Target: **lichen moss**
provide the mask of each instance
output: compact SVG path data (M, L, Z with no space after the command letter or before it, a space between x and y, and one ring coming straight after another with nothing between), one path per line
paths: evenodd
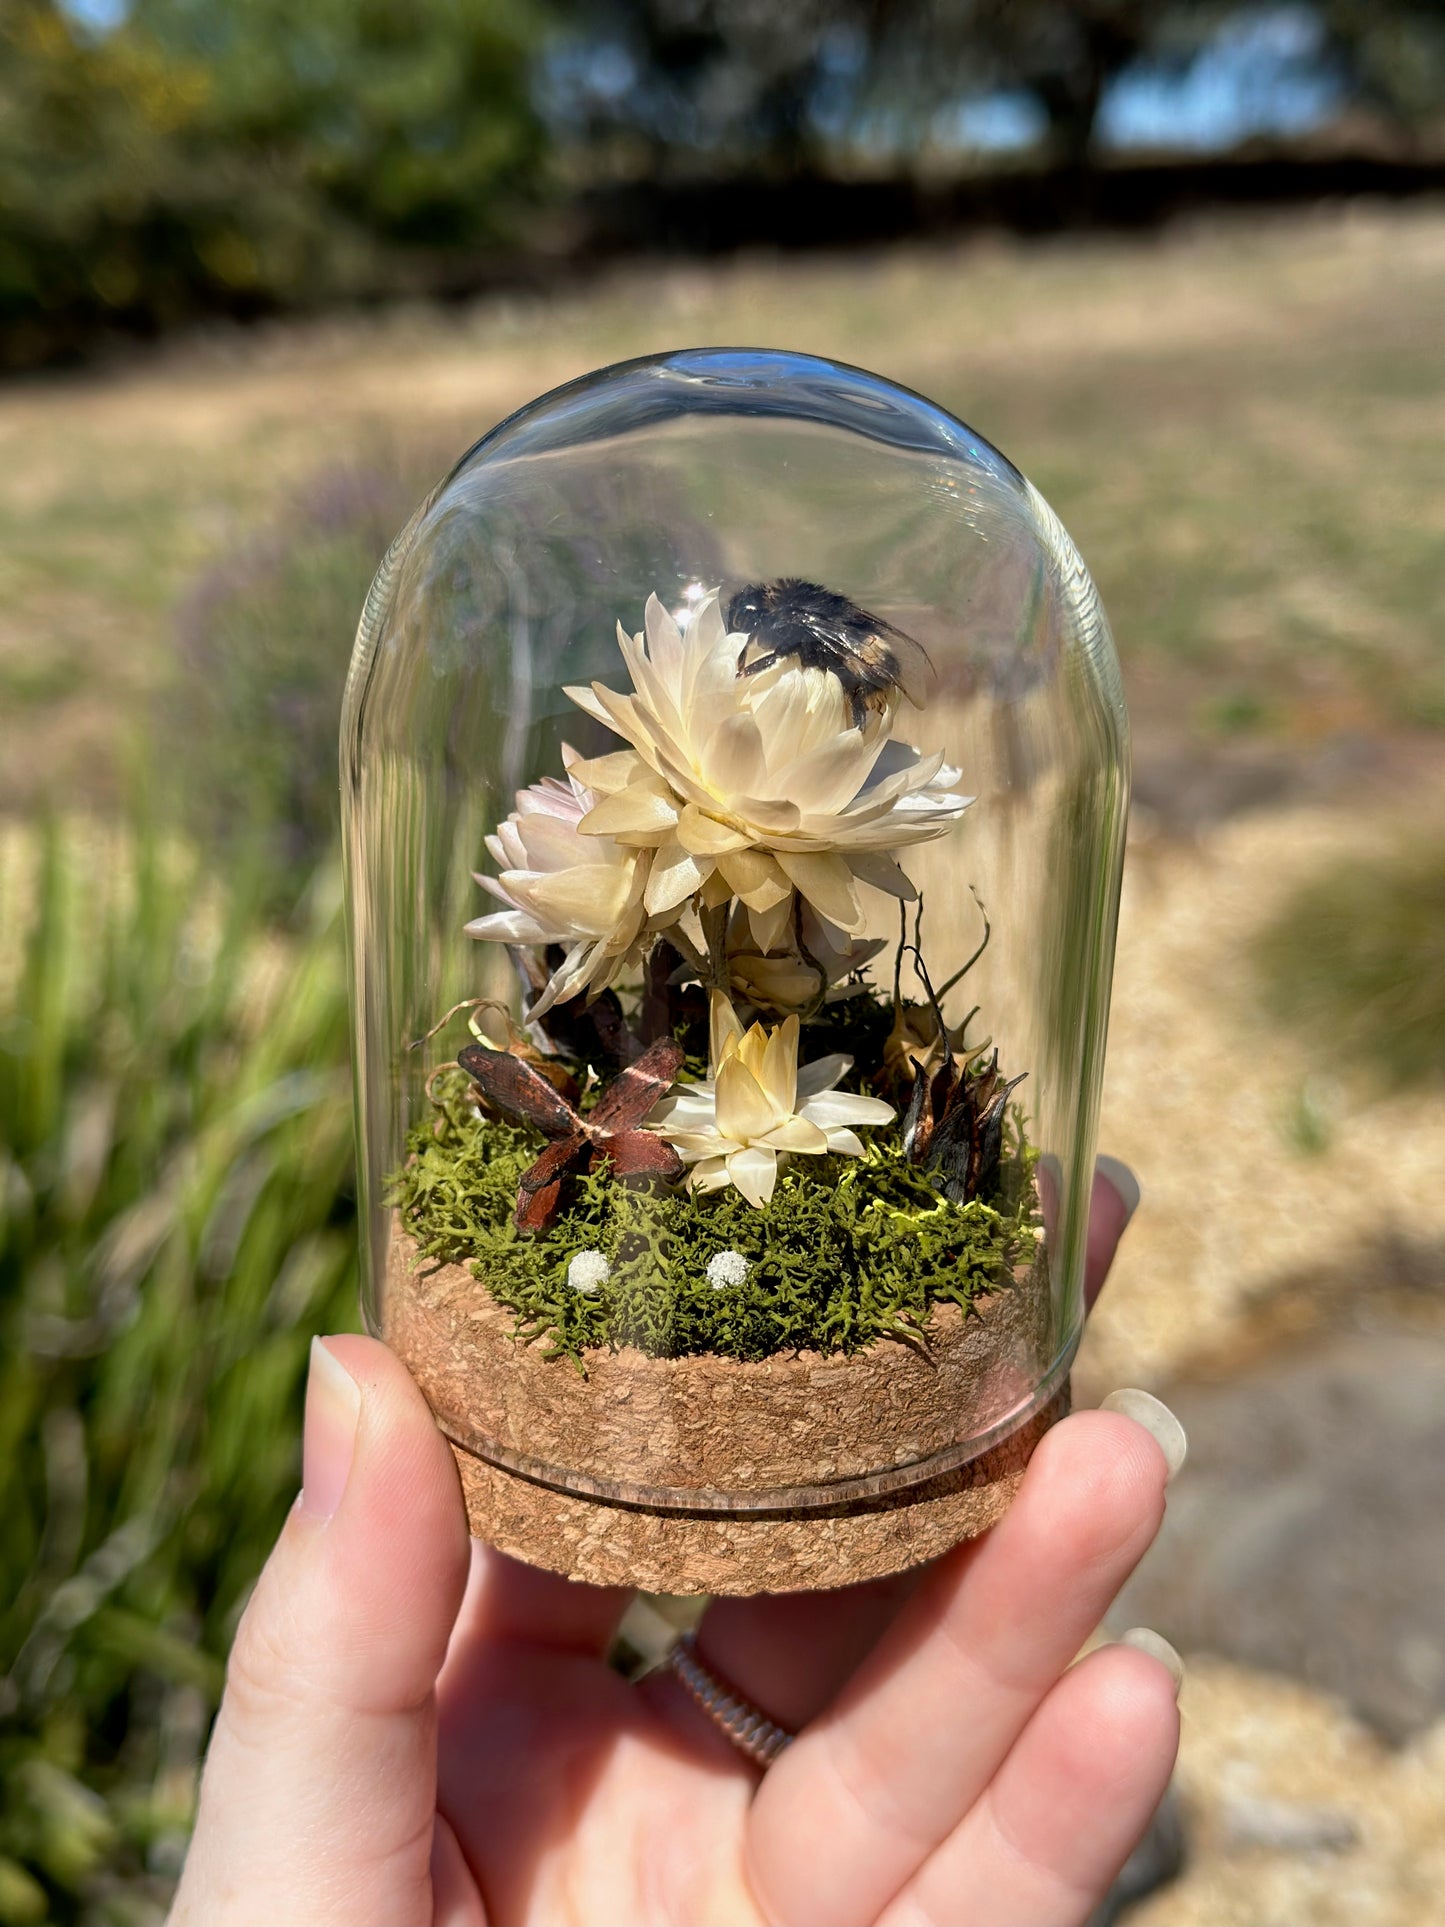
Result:
M547 1339L550 1351L579 1360L590 1347L634 1345L656 1358L708 1353L745 1360L801 1350L852 1353L883 1337L926 1345L929 1313L940 1302L970 1308L985 1291L1011 1284L1015 1265L1037 1253L1033 1155L1012 1118L1001 1193L994 1201L952 1205L905 1158L896 1131L871 1143L864 1158L797 1157L781 1168L773 1200L760 1212L732 1189L706 1194L620 1183L604 1170L580 1181L571 1203L544 1235L521 1235L512 1222L520 1176L544 1146L540 1135L475 1113L464 1074L438 1078L433 1111L410 1135L408 1163L395 1180L392 1199L423 1255L470 1265L494 1298L517 1314L519 1337ZM594 1293L577 1291L567 1281L574 1255L601 1250L611 1275ZM738 1251L749 1263L743 1283L716 1287L707 1278L708 1261L721 1251Z

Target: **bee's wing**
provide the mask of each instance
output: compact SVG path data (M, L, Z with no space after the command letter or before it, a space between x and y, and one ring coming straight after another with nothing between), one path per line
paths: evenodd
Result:
M926 650L915 639L886 622L879 620L879 630L897 664L899 687L912 705L921 710L928 706L937 690L938 678L936 669Z

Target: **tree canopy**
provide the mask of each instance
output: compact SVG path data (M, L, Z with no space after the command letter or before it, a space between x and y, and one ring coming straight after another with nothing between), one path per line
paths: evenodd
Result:
M1007 107L1034 140L1030 163L1083 172L1093 164L1111 90L1142 75L1167 84L1241 22L1296 23L1297 60L1328 79L1331 99L1365 109L1411 136L1440 126L1445 89L1445 5L1436 0L868 0L354 0L0 0L0 360L38 360L109 325L155 328L214 311L244 314L402 290L472 285L487 253L536 246L535 212L547 199L600 183L842 178L930 165L967 169L971 109Z
M519 215L540 186L547 142L528 84L539 23L523 0L176 0L140 0L111 31L91 31L50 0L2 0L0 29L0 326L23 358L26 333L102 320L164 324L220 307L240 311L362 294L404 282L408 258L516 241Z

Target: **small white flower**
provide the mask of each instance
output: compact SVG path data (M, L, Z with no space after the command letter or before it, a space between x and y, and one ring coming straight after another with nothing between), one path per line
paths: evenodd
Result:
M744 1282L750 1268L749 1260L741 1253L732 1249L726 1249L715 1254L709 1261L706 1268L707 1279L714 1289L722 1289L739 1286Z
M682 1156L692 1190L709 1191L733 1184L756 1209L766 1206L774 1192L779 1159L794 1154L863 1156L865 1146L852 1127L882 1125L894 1119L893 1107L879 1099L837 1091L834 1087L852 1066L851 1058L835 1053L798 1068L799 1021L795 1013L772 1031L757 1023L745 1032L728 998L717 991L711 993L710 1076L703 1082L674 1086L653 1111L649 1121Z
M596 1249L586 1249L575 1254L569 1262L566 1281L572 1290L589 1295L594 1293L611 1277L611 1265L604 1253Z

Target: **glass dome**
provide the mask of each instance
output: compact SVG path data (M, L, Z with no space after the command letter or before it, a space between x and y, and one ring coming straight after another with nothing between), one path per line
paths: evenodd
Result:
M392 545L366 600L347 687L341 745L367 1322L406 1358L456 1450L474 1531L522 1558L586 1579L673 1592L777 1590L848 1583L926 1559L998 1516L1038 1435L1063 1409L1082 1318L1082 1272L1127 797L1127 727L1114 646L1092 583L1062 526L1029 482L971 429L927 401L863 371L791 353L703 350L629 362L567 385L504 421L464 456Z

